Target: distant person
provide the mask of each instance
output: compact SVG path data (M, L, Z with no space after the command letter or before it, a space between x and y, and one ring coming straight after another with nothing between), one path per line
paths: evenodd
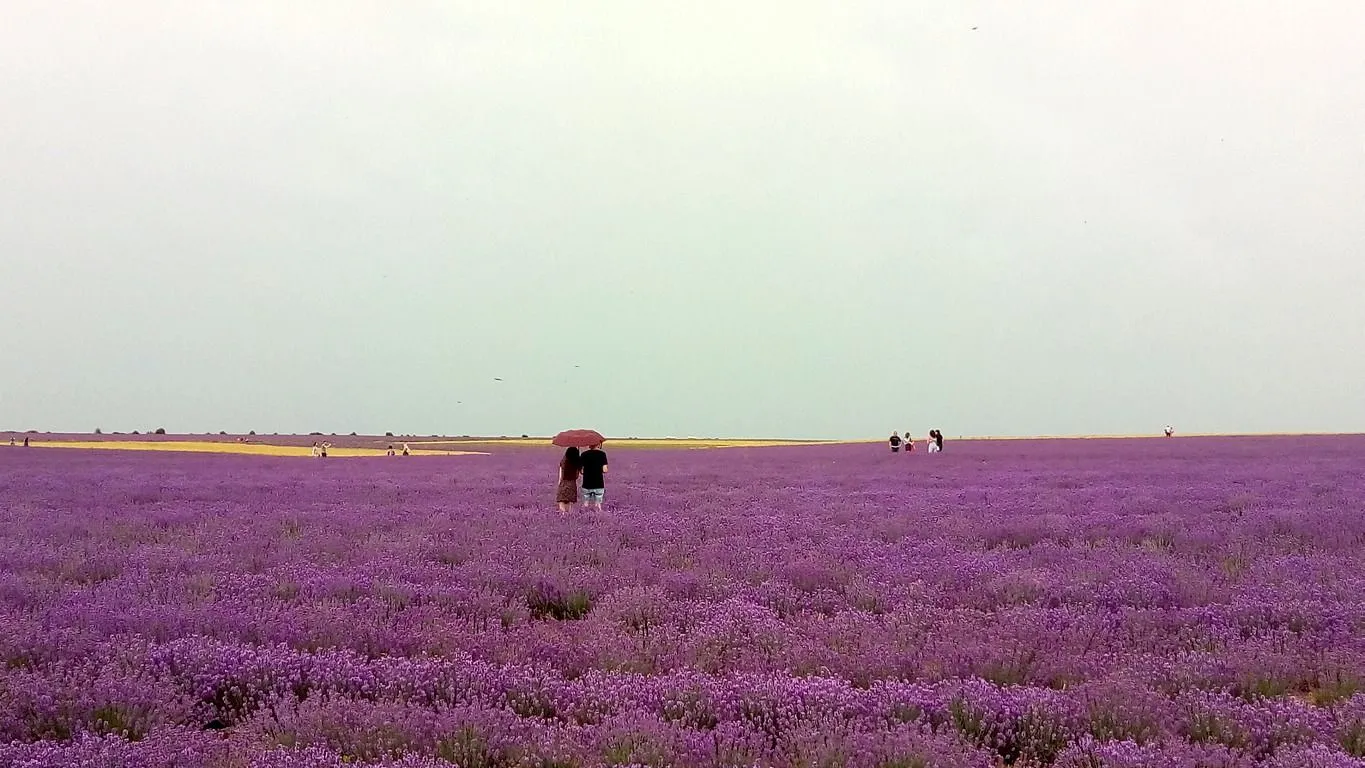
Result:
M316 441L314 441L311 448L311 456L314 458L318 458L322 456L322 450L320 444Z
M585 509L594 509L601 511L605 493L605 475L608 471L608 461L606 453L601 450L601 446L597 443L581 454L583 504Z
M558 480L555 500L560 513L568 513L578 501L578 482L583 470L582 458L578 447L568 447L559 464Z
M402 456L410 456L411 452L408 444L403 442L402 447Z
M907 430L905 434L904 443L904 451L907 455L913 452L915 446L915 442L912 437L912 430Z
M942 442L941 433L936 429L931 429L928 434L927 449L929 453L938 453L942 451Z
M936 429L934 432L934 439L938 452L942 452L943 450L944 439L941 430Z
M889 439L889 445L892 453L898 453L902 444L902 439L897 432L893 431L893 432Z
M30 438L26 436L23 439L23 447L28 448L26 447L30 447Z
M1174 432L1173 426L1167 425L1164 429L1164 435L1168 438L1173 436Z
M329 442L323 442L320 447L320 457L324 459L328 457L329 448L331 447Z
M392 445L388 445L386 456L392 457L396 455L395 449Z
M16 446L16 440L12 435L9 440L9 445L12 447Z

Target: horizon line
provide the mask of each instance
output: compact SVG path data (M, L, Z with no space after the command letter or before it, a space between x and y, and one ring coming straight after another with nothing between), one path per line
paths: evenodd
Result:
M169 432L158 434L153 430L142 432L128 431L70 432L38 430L12 430L0 430L0 435L28 436L97 437L112 436L154 438L249 437L282 437L287 438L332 437L388 439L438 439L455 442L519 440L551 440L553 435L451 435L407 433L379 434L348 433L226 432ZM1097 440L1110 439L1246 437L1338 437L1365 435L1358 431L1253 431L1249 432L1201 432L1177 433L1168 438L1164 433L1067 433L1020 435L951 435L952 440L971 441L1064 440L1069 439ZM887 438L806 438L739 436L649 436L606 437L608 442L653 441L761 441L775 443L836 444L881 443Z

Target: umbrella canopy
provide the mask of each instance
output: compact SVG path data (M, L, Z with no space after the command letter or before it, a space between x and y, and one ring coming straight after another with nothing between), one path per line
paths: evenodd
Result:
M590 447L604 442L604 437L596 430L577 429L562 432L555 436L552 441L555 446L564 447L577 447L581 448Z

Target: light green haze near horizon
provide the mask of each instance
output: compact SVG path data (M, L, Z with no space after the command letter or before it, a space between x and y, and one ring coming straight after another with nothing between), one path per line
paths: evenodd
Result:
M590 425L611 435L854 438L900 431L999 435L1182 432L1365 431L1365 4L1333 2L802 2L193 2L6 2L0 28L0 429L213 431L519 434Z

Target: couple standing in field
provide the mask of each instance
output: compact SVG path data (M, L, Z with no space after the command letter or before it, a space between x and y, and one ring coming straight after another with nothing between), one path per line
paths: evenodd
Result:
M581 479L584 509L592 509L601 510L605 492L605 475L608 471L608 459L599 442L582 452L576 447L568 447L559 465L559 479L556 494L556 502L561 512L569 512L578 500L579 492L579 480Z

